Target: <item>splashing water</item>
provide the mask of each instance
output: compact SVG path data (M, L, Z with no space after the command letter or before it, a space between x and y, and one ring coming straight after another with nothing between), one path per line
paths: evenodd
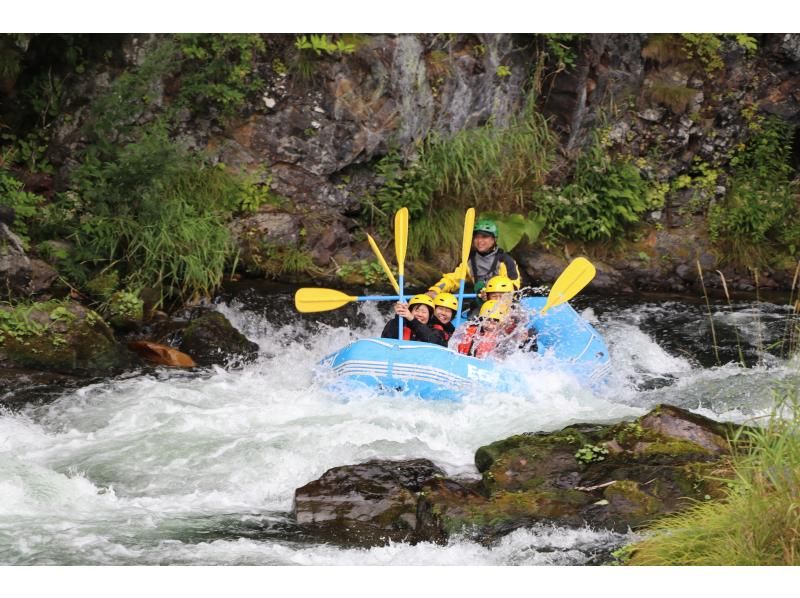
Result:
M489 548L458 537L444 546L395 544L373 549L340 549L306 539L289 518L294 490L333 467L372 459L430 458L452 475L477 477L473 457L479 446L522 432L555 430L577 422L611 422L640 415L659 402L676 404L718 419L743 421L770 408L769 382L793 376L796 369L776 360L751 368L732 365L703 369L694 356L663 346L651 328L650 320L675 318L685 305L654 305L588 310L583 313L607 338L616 370L606 392L595 394L579 386L565 371L532 365L529 357L515 354L509 360L529 381L524 396L486 391L470 393L459 403L426 401L419 398L361 390L345 395L327 390L315 373L316 362L355 338L379 335L386 318L374 304L360 304L333 319L301 320L281 309L285 298L268 309L250 309L235 301L217 306L240 330L261 346L259 361L236 371L214 368L199 373L162 370L127 375L67 392L48 404L30 403L19 411L0 410L0 564L587 564L628 539L610 532L543 527L518 530ZM742 318L740 325L750 326L753 318Z

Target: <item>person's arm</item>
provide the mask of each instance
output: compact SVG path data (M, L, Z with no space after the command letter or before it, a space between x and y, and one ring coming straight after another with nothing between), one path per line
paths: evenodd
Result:
M407 323L407 324L418 341L436 344L443 346L447 346L443 333L428 326L415 319Z
M392 338L397 339L398 335L398 320L396 316L388 321L384 328L380 338Z
M499 274L507 276L511 280L515 290L519 290L521 286L521 277L520 270L514 259L509 254L504 252L502 256L501 265L499 269Z
M459 290L460 285L460 281L458 267L456 270L450 273L445 273L439 281L430 287L428 293L432 293L437 294L441 292L448 292L453 293ZM467 271L466 280L472 280L472 275L470 269L469 262L467 265Z

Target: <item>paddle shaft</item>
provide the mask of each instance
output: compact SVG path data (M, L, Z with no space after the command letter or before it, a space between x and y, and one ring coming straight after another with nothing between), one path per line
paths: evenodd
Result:
M407 208L403 207L395 214L395 249L398 266L398 275L399 295L404 297L404 264L407 247L408 231L408 212ZM398 340L403 340L403 318L400 317L398 327Z
M457 310L454 319L454 326L458 326L461 322L462 307L463 307L465 280L467 274L469 253L471 248L475 216L475 208L469 208L465 214L464 229L462 241L460 280L459 289L457 299Z

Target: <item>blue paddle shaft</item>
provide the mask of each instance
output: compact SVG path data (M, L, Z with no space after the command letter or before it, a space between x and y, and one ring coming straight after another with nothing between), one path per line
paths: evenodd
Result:
M398 277L399 278L398 283L400 293L401 297L404 293L404 276L402 272L402 267ZM403 318L399 316L398 321L398 340L403 340Z
M462 278L460 281L460 285L457 300L458 298L458 308L456 313L454 316L454 326L457 327L459 326L462 320L461 316L462 312L463 300L466 298L473 298L477 296L476 294L464 294L465 280Z
M402 297L397 295L388 295L384 296L378 295L373 296L360 296L355 298L356 301L385 301L394 300L392 301L404 300L405 296ZM464 299L475 298L477 295L473 293L471 294L468 293L463 295Z

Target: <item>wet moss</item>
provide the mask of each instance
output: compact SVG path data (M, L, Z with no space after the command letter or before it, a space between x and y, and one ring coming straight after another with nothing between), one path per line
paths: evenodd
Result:
M662 504L658 499L642 490L637 482L630 480L619 480L607 487L604 492L604 498L609 501L610 506L619 513L634 521L643 519L654 515L660 512Z

